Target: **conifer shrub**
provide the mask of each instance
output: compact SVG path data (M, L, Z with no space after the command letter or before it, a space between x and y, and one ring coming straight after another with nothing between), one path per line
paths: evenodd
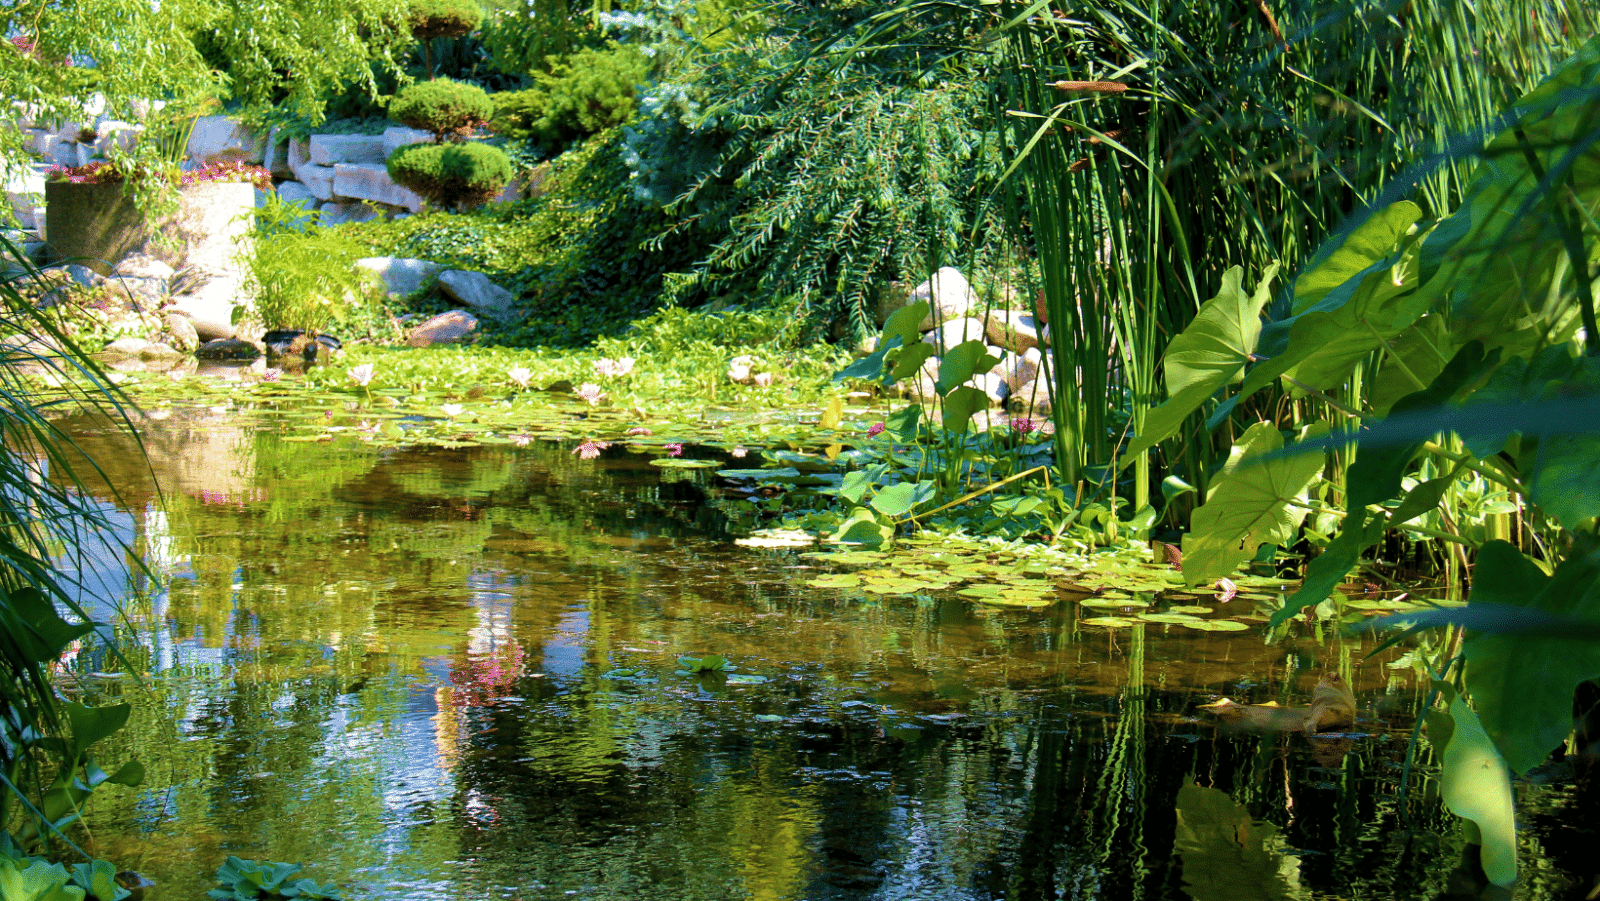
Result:
M483 9L473 0L411 0L409 7L409 21L413 36L420 41L465 35L478 28L484 17Z
M390 103L389 114L392 119L408 127L431 132L437 141L464 138L493 118L494 103L482 88L444 78L436 80L416 83L407 87Z
M494 95L495 113L491 128L514 139L531 141L557 153L579 140L633 120L637 107L637 88L648 80L652 62L635 46L614 44L602 49L584 48L566 59L552 62L550 71L534 72L535 87Z
M392 180L414 191L428 201L454 210L481 205L498 195L510 181L513 173L509 157L499 149L482 143L467 142L463 143L419 144L398 147L387 160L387 170Z

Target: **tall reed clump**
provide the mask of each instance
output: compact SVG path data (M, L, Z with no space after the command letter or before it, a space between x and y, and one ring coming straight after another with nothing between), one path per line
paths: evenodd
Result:
M1324 240L1354 230L1368 210L1409 195L1435 216L1458 206L1474 156L1494 131L1495 112L1523 93L1594 32L1600 13L1592 6L1548 0L1318 0L1314 2L1197 4L1141 0L1110 0L1086 6L1047 1L1041 4L1006 3L992 20L1008 55L1000 115L1011 124L1011 218L1036 256L1039 286L1052 329L1058 465L1067 480L1092 479L1115 460L1124 436L1110 429L1109 414L1124 398L1132 409L1128 432L1139 434L1147 411L1164 396L1157 363L1167 342L1184 327L1233 265L1259 275L1275 263L1291 275ZM1203 497L1208 473L1233 436L1231 425L1208 435L1198 413L1173 440L1131 461L1133 506L1149 502L1152 481L1164 472L1192 483ZM1271 418L1285 398L1267 393L1250 401L1250 419Z

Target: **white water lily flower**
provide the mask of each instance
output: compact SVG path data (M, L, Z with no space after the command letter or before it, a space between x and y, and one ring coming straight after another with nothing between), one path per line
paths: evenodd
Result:
M375 374L375 366L371 363L367 363L352 368L347 371L349 379L362 387L367 387L372 380Z
M518 366L509 370L507 374L510 381L520 388L524 389L528 388L532 374L531 370L526 367Z
M584 383L575 392L577 396L587 402L591 406L595 406L604 395L599 386L592 383Z
M441 409L448 417L453 418L461 414L464 409L463 405L457 404L442 404Z

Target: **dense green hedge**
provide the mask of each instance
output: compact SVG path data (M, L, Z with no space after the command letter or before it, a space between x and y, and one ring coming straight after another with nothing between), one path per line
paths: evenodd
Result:
M511 163L503 150L480 143L415 144L397 148L387 160L387 171L394 181L414 191L431 202L450 209L478 206L497 196L512 179Z
M389 114L393 120L409 127L431 132L439 139L466 136L486 124L493 117L494 105L488 94L478 86L441 78L436 80L416 83L407 87L390 103Z

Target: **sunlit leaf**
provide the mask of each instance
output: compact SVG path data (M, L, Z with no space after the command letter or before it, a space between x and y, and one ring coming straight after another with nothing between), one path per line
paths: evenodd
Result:
M1480 856L1485 875L1496 885L1509 886L1515 882L1517 869L1513 794L1506 766L1472 708L1460 697L1449 703L1449 718L1453 725L1444 744L1440 791L1445 804L1456 814L1472 821L1476 825L1481 845ZM1436 738L1430 728L1430 741Z

